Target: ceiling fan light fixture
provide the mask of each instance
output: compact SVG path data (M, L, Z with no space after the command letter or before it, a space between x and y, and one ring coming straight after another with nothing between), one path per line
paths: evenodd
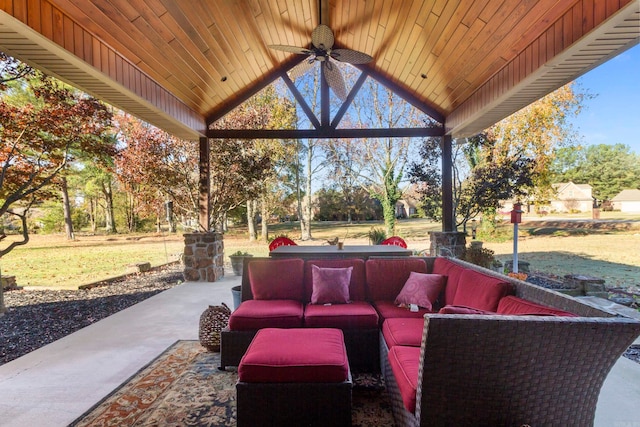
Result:
M299 77L309 70L311 64L316 61L322 64L324 78L337 97L344 101L346 98L346 93L344 81L341 71L333 64L330 59L351 64L365 64L370 62L374 59L365 53L349 49L332 49L335 41L333 31L327 25L321 24L316 27L312 32L311 38L313 47L309 49L285 45L269 45L268 48L292 53L308 55L308 59L300 63L291 70L289 74L292 79Z

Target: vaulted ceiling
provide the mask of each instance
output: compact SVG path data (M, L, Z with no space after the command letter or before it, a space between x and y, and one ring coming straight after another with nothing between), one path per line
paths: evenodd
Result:
M268 49L268 45L278 44L309 47L312 31L321 21L333 28L337 46L365 52L375 58L363 70L445 125L446 132L454 136L473 135L632 46L640 42L640 2L636 0L430 0L205 0L0 0L0 49L18 58L178 136L191 140L206 135L208 126L301 60L298 55Z

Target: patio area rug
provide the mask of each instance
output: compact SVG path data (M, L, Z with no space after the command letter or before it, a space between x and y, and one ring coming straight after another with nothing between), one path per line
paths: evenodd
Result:
M70 425L74 427L89 426L236 426L236 391L237 373L218 370L220 354L209 352L196 341L178 341L157 358ZM352 415L352 426L394 426L390 400L385 390L382 378L374 375L355 375L354 380Z

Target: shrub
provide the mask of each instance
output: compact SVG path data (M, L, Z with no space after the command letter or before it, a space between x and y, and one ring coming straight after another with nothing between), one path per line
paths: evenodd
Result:
M379 244L386 239L386 233L384 229L382 228L371 228L371 229L368 234L369 239L371 243L371 244L375 245Z
M473 246L466 247L463 253L459 258L463 260L485 268L491 268L495 262L494 251L489 249Z

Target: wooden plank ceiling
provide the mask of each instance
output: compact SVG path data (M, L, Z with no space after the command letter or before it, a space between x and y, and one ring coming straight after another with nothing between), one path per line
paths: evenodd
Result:
M296 55L269 49L267 45L278 44L309 47L311 31L320 23L318 0L227 0L221 1L111 0L0 0L0 45L1 49L179 136L192 139L204 134L208 125L302 59ZM447 132L455 136L474 134L640 41L640 14L637 0L557 0L515 1L493 0L328 0L328 17L323 18L335 32L336 46L362 51L374 57L373 62L362 67L383 83L408 96L414 104L446 124Z

